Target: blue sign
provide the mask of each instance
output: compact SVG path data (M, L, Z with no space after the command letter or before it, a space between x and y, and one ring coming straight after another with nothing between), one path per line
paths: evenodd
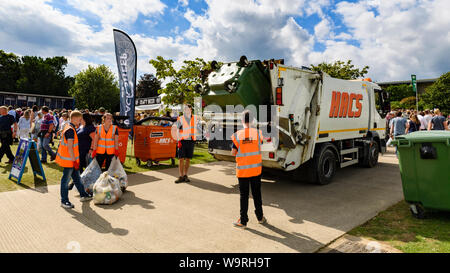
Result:
M21 179L26 165L27 159L30 158L30 164L31 164L34 176L40 175L44 181L46 181L45 174L41 163L39 158L39 154L37 150L37 146L35 141L24 138L20 140L12 166L11 171L9 177L10 180L14 181L13 178L17 180L16 184L20 184Z

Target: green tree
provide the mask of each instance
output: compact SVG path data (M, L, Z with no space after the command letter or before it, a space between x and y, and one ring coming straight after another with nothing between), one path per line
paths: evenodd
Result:
M20 76L20 58L12 53L7 53L0 49L0 91L16 92L16 83Z
M90 66L85 70L82 71L75 76L75 83L69 91L70 95L75 98L76 107L82 109L86 108L91 109L96 109L103 107L110 111L116 109L120 102L120 91L119 86L112 71L106 65L100 65L96 67Z
M150 64L154 66L156 70L156 77L162 81L168 79L169 81L164 88L159 91L160 94L165 94L163 102L167 104L181 104L185 102L193 103L194 97L199 96L194 90L195 86L201 83L200 70L207 70L211 69L211 62L205 62L202 58L197 58L194 60L184 60L181 68L177 70L173 67L174 61L169 59L165 60L163 57L159 56L155 59L150 60Z
M412 85L404 84L400 84L402 85L393 85L389 86L384 90L389 93L389 97L391 101L400 101L405 98L410 97L415 97L415 93L412 88Z
M328 63L322 62L316 66L311 64L312 70L317 71L321 71L326 73L332 77L347 80L355 79L364 77L368 72L369 66L366 66L361 69L357 68L352 64L352 60L348 60L346 63L338 60L333 63Z
M439 77L437 81L427 88L425 93L421 97L421 98L429 108L439 108L442 112L446 113L450 113L450 71Z
M65 77L65 69L68 63L66 58L59 56L45 59L35 56L24 56L20 58L21 63L20 66L20 78L16 81L17 92L25 93L67 96L69 90L73 84L73 77Z
M153 97L158 96L158 92L161 88L161 81L160 81L152 74L144 74L139 80L138 84L136 88L136 97L138 98Z

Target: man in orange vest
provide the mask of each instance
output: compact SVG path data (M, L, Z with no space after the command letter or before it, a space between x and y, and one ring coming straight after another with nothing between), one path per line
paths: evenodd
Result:
M189 168L190 164L190 160L193 156L195 140L197 140L197 138L201 129L198 128L199 124L199 117L195 115L192 115L192 106L188 104L184 106L183 116L177 118L177 122L173 125L172 130L172 134L175 135L178 142L179 173L179 177L174 183L189 182L190 181L187 175Z
M259 223L262 224L266 223L267 221L263 214L261 192L261 180L262 164L261 145L263 140L261 131L254 128L250 128L250 112L244 110L243 115L243 121L244 129L240 130L232 135L233 146L231 155L236 156L236 175L239 181L240 197L240 218L237 222L233 223L235 227L242 228L246 228L248 220L248 209L249 187L251 187L252 195L254 200L255 212Z
M73 182L80 194L80 202L90 201L93 197L86 193L82 184L79 171L79 156L78 137L75 129L80 125L82 117L81 111L73 111L70 116L70 123L66 123L61 135L61 139L56 156L55 162L60 166L64 168L61 180L61 186L60 190L61 198L61 204L62 208L71 209L75 206L69 201L68 194L68 183L72 177Z

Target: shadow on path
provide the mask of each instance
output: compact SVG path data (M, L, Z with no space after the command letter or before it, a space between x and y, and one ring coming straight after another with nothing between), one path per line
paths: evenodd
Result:
M99 233L108 234L106 233L111 233L115 235L122 236L127 235L129 231L127 229L117 228L112 227L111 223L110 223L93 210L90 206L93 205L93 202L82 202L82 214L74 210L67 210L68 213L72 214L73 218L75 219L89 228Z
M251 228L247 228L247 230L254 234L255 234L264 238L269 239L282 244L296 251L300 252L305 250L305 244L311 246L308 248L318 248L324 245L309 237L296 232L292 233L287 232L276 227L268 223L262 225L269 230L276 233L281 236L276 236L265 233Z
M98 206L104 209L111 209L113 210L122 209L123 206L128 205L132 205L130 206L136 205L140 206L145 209L155 209L155 206L154 206L152 201L143 199L136 196L134 192L126 190L117 202L111 205L100 205Z

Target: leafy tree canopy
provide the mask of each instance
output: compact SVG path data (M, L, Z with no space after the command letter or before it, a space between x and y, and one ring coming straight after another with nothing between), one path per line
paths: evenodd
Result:
M390 99L392 101L400 101L405 98L410 97L415 97L415 93L413 90L411 85L405 84L401 84L403 85L393 85L389 86L384 90L389 93Z
M12 53L7 53L1 50L0 51L0 81L2 85L1 91L17 92L21 93L42 94L65 96L68 96L68 91L73 84L74 80L72 77L65 75L65 69L68 63L66 58L60 56L42 59L44 58L33 56L25 56L19 57Z
M352 59L345 62L339 60L332 63L324 63L326 62L321 63L316 66L311 64L312 70L317 71L321 71L326 73L332 77L347 80L356 79L364 77L368 72L369 66L366 66L361 69L357 68L352 64Z
M432 85L427 88L425 93L421 97L425 104L430 108L439 108L442 112L446 113L450 113L450 71L439 77L437 81Z
M174 61L169 59L167 60L160 56L155 59L150 60L150 64L154 66L156 70L156 77L162 81L167 80L166 86L159 91L160 94L165 94L163 102L167 104L181 104L185 102L193 104L194 98L199 95L194 91L194 87L201 83L200 70L207 70L211 69L211 62L205 62L202 58L197 58L194 60L187 60L183 61L183 64L180 69L174 69Z
M82 71L75 76L75 83L69 91L69 94L75 98L76 107L82 109L86 108L91 109L96 109L103 107L110 111L116 110L120 102L120 91L119 86L112 71L106 65L100 65L96 67L90 66L85 70Z
M161 88L161 81L160 81L152 74L144 74L139 80L136 90L136 97L138 98L153 97L158 96L158 92Z

